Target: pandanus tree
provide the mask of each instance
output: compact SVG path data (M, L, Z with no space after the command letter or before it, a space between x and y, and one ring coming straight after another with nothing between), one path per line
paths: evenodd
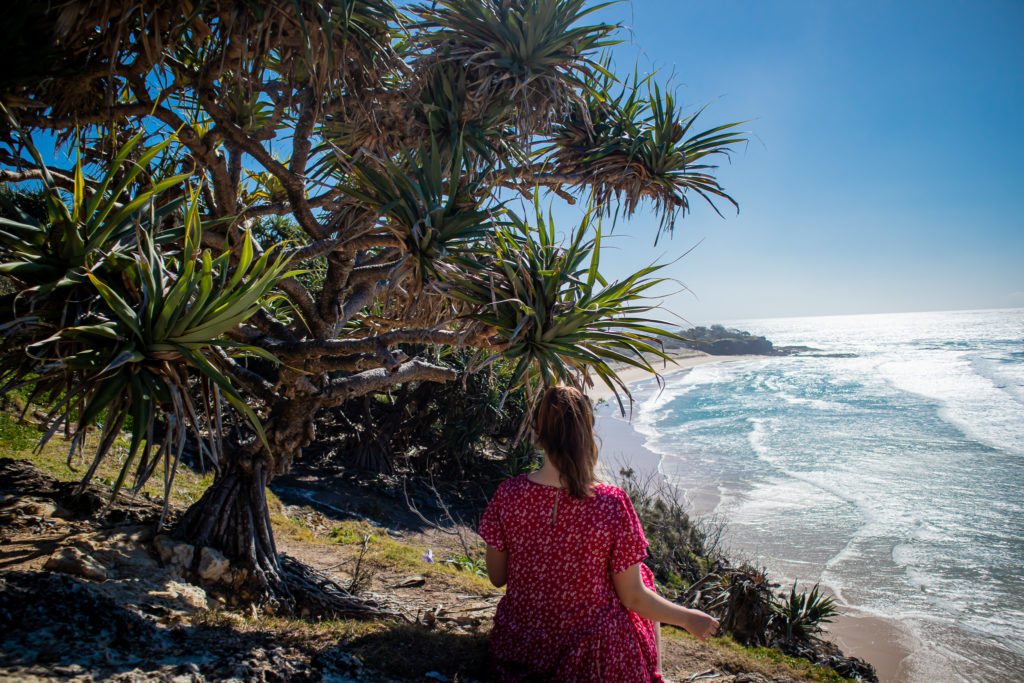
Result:
M52 3L19 3L5 20L5 69L0 77L4 118L0 181L44 190L47 215L29 216L10 206L0 232L1 272L16 288L3 302L2 379L10 386L27 383L51 410L51 432L65 424L79 450L88 428L102 431L91 471L123 429L132 433L120 480L139 486L162 458L172 465L189 439L215 464L215 481L173 530L192 544L220 549L263 595L290 596L268 521L265 487L316 437L317 419L353 399L411 382L449 382L457 373L434 355L408 355L415 349L459 349L473 372L502 357L514 363L514 381L534 391L555 380L584 386L596 379L625 392L610 364L620 361L650 370L664 329L649 295L661 280L656 266L611 283L600 273L601 220L651 206L661 217L660 235L688 210L690 194L731 202L707 162L743 140L732 124L695 132L696 114L686 114L649 79L617 80L600 51L613 45L616 26L587 22L596 9L580 0L449 0L398 7L384 0L174 1L64 0ZM579 225L557 230L543 208L551 196L591 206ZM69 166L35 152L55 144L78 160ZM292 239L281 243L265 227L268 221L290 221ZM516 197L530 198L526 217L512 210Z

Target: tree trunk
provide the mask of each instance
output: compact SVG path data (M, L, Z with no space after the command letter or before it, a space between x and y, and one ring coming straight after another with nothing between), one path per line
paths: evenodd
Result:
M314 418L317 407L307 400L282 400L274 407L264 426L270 452L266 450L261 440L254 438L243 444L224 448L222 467L203 496L187 510L172 532L174 536L194 546L192 573L198 573L202 547L209 547L222 553L229 561L234 572L232 582L240 598L273 605L289 613L295 606L294 592L289 587L290 578L278 555L271 525L267 500L267 486L274 477L289 470L293 456L314 439Z
M260 458L243 457L229 457L224 470L199 500L189 508L174 530L173 535L195 546L193 570L197 572L201 547L208 546L224 554L236 571L241 570L246 573L235 578L235 584L242 588L241 597L263 602L273 599L283 603L291 603L291 597L281 570L270 521L266 493L267 485L271 477L267 463Z

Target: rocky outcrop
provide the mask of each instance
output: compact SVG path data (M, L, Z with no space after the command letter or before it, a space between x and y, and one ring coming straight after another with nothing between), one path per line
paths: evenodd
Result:
M684 347L702 351L712 355L780 355L772 343L763 336L754 336L748 332L725 328L720 325L713 325L709 328L705 327L697 327L679 331L686 341L678 343Z

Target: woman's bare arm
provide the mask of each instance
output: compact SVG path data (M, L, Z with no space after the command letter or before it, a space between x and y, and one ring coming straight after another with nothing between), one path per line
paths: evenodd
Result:
M488 577L492 584L496 587L502 587L506 585L507 581L507 559L508 555L507 551L500 551L488 545L486 549L486 554L485 559Z
M647 588L642 581L639 562L625 570L612 576L613 582L617 595L624 606L651 621L667 623L682 627L699 639L704 641L716 631L719 625L718 621L704 612L679 606L663 598Z

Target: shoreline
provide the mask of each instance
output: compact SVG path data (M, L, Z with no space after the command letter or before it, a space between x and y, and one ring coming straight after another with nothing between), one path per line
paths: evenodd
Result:
M686 348L673 349L669 354L672 363L656 357L648 357L648 359L662 377L669 377L704 364L759 358L766 358L771 356L741 355L734 356L712 355L704 352ZM623 363L610 364L625 385L629 387L645 380L653 379L654 375L643 369ZM595 404L602 401L614 402L614 393L607 385L595 383L586 393Z
M881 683L907 680L909 662L921 643L910 627L897 619L888 618L865 612L855 606L842 604L840 613L832 623L824 625L827 639L837 644L847 656L858 657L873 665ZM599 441L599 468L610 480L622 468L631 468L639 478L650 477L668 478L663 468L664 456L646 447L647 437L637 431L630 420L636 413L629 413L624 417L619 414L612 392L604 385L591 389L589 394L596 404L602 400L610 402L612 410L596 411L595 432ZM701 364L764 358L768 356L715 356L686 349L683 354L675 358L677 365L666 367L663 377L678 376ZM685 489L685 505L695 515L705 517L713 516L721 498L719 489ZM636 383L653 378L650 373L627 365L619 374L632 393Z

